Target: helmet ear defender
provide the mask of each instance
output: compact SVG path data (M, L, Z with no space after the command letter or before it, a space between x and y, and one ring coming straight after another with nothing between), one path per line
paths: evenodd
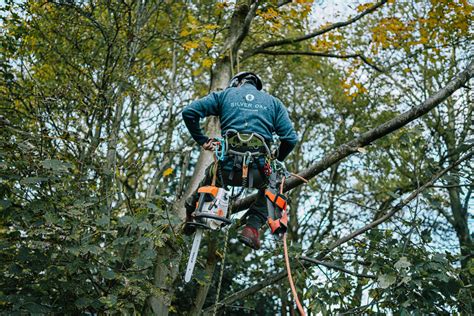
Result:
M261 79L255 73L249 72L241 72L232 77L228 84L228 87L237 87L245 78L247 82L248 82L254 85L257 89L257 90L261 90L263 85Z

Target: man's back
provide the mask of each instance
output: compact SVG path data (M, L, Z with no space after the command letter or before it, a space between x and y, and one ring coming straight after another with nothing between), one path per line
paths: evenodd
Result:
M199 126L199 119L209 116L219 116L223 135L230 129L234 129L241 133L256 133L263 136L268 142L272 142L273 138L273 132L277 134L285 145L280 150L282 160L290 152L297 140L296 134L289 119L287 111L281 102L276 98L264 92L257 90L252 84L244 84L241 86L228 88L223 91L218 92L214 92L203 98L195 101L189 106L183 110L183 118L194 139L201 145L207 141L207 137L204 136Z

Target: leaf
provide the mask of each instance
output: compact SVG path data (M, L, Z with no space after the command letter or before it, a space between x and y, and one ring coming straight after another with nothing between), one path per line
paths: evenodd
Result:
M380 288L385 289L389 287L396 282L396 277L395 275L383 274L378 277L378 281L377 279Z
M358 151L361 153L365 154L366 152L367 154L367 150L366 149L362 147L358 147L357 150Z
M45 219L48 224L57 224L59 220L59 219L56 214L48 210L44 216Z
M110 270L106 270L108 271L104 271L102 274L104 277L105 278L109 280L113 280L114 279L116 275L114 271Z
M0 210L4 210L11 206L13 204L8 200L0 200Z
M34 184L44 182L48 180L48 178L40 177L28 177L26 178L22 178L20 181L20 183L25 185L26 184Z
M110 220L110 219L107 215L103 215L98 219L96 220L96 224L103 227L108 225Z
M69 168L72 168L72 164L68 163L55 159L50 159L42 161L42 166L47 169L51 169L52 171L61 172L68 171Z
M186 29L184 29L180 32L180 36L184 37L192 33L188 30Z
M395 263L394 267L397 269L407 268L411 266L411 263L408 261L407 257L402 257Z
M130 216L127 215L119 218L120 223L124 226L129 225L133 222L133 218Z
M394 198L395 199L401 198L400 197L400 195L396 194L398 193L392 192L388 192L387 194Z
M84 297L80 297L75 301L75 305L79 308L81 309L87 307L91 303L91 299Z
M199 44L200 43L190 41L183 43L184 48L187 50L198 48Z
M208 67L212 66L213 63L211 59L207 58L203 60L202 65L204 67Z
M163 172L163 176L166 177L172 174L174 170L173 168L168 168Z

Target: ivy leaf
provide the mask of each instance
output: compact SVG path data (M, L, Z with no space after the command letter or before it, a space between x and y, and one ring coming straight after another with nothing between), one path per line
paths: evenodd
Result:
M411 266L411 264L408 260L407 257L402 257L395 263L394 267L398 270L403 268L407 268Z
M395 275L387 274L383 274L378 277L378 281L377 279L380 288L385 289L389 287L396 282L396 277Z

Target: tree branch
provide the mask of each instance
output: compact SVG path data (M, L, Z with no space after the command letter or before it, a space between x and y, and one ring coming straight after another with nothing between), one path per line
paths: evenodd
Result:
M326 250L322 252L316 257L318 261L322 259L333 250L339 246L361 234L373 228L382 223L391 217L414 199L415 199L417 195L430 186L441 177L449 171L461 163L471 158L474 154L474 150L471 150L469 153L433 176L429 181L419 188L398 204L382 217L372 222L350 234L341 238L330 245ZM233 303L238 300L255 293L269 285L276 283L286 277L286 270L275 274L266 278L262 281L252 286L237 292L229 296L220 302L218 304L220 308ZM206 310L212 310L215 306L210 306ZM302 265L307 268L310 264L306 264Z
M441 177L461 163L471 158L474 154L474 150L471 151L461 158L436 174L427 182L409 195L409 196L400 202L389 212L372 222L348 235L338 240L332 244L324 251L320 253L316 258L321 259L324 257L337 247L384 222L390 218L396 213L417 197L417 195L423 191L427 188L431 186Z
M317 265L321 265L332 269L338 270L343 272L357 277L368 278L369 278L373 279L377 277L373 275L361 274L354 272L337 265L327 262L322 261L304 256L301 256L300 259L309 262L313 263Z
M338 54L326 52L306 51L279 51L267 50L264 49L255 51L255 56L256 54L277 55L275 56L282 55L295 55L316 56L321 57L338 58L343 59L354 58L358 58L362 60L366 64L375 70L379 72L384 72L384 70L370 62L368 60L366 57L360 54Z
M467 67L467 68L454 77L445 87L439 90L420 105L411 109L388 121L362 134L358 137L340 146L333 151L324 156L320 161L301 171L298 175L309 180L327 169L335 163L357 152L357 149L366 146L388 134L397 130L427 113L444 101L467 82L474 76L474 60ZM235 210L240 211L248 208L257 196L254 194L240 200L235 203ZM290 190L303 183L303 181L295 177L291 177L286 183L284 191Z
M382 1L374 5L366 10L355 16L345 21L341 22L334 23L319 30L305 35L300 37L283 39L282 40L272 41L265 43L252 50L245 52L242 56L242 61L254 55L256 51L262 50L267 48L284 45L293 44L309 39L316 37L331 31L351 24L359 20L366 15L372 13L388 1L386 0L382 0Z

